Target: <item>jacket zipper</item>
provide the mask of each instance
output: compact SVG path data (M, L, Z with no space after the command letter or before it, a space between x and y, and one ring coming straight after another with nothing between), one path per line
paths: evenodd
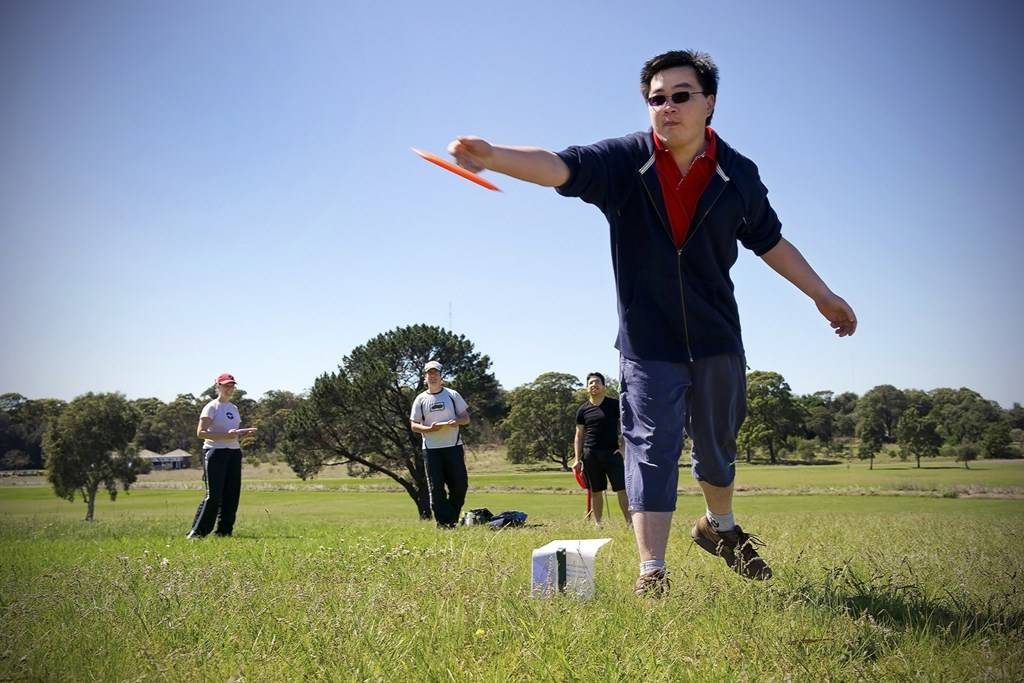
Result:
M686 240L677 250L677 269L680 297L684 326L684 339L686 344L687 354L690 362L694 363L688 330L688 319L685 301L684 284L681 261L683 249L697 231L703 224L705 220L727 187L723 185L704 213L700 220L688 234ZM671 230L658 210L654 198L646 184L641 182L670 241L674 245Z
M681 266L681 262L682 246L677 251L677 269L681 308L683 314L684 330L684 340L686 345L687 355L690 363L693 363L693 358L688 331L688 324L683 282L683 276ZM652 194L644 182L641 182L669 239L670 243L674 244L670 227L666 223L659 210Z

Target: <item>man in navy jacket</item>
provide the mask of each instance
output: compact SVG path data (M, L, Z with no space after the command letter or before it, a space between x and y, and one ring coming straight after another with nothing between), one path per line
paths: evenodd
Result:
M772 571L754 547L760 543L734 523L732 505L737 435L746 413L746 367L737 306L729 272L738 255L737 241L809 296L840 337L854 334L857 320L850 306L826 286L798 251L785 238L754 163L734 150L710 128L718 91L718 71L709 54L692 51L673 51L651 58L641 70L641 90L649 110L651 130L554 153L540 148L499 146L475 137L459 137L448 146L459 165L475 171L488 169L555 189L562 195L578 197L600 209L608 221L618 305L622 428L626 454L626 485L640 557L640 575L634 588L638 595L660 596L669 588L665 554L676 498L679 459L684 430L692 437L692 471L704 494L707 510L692 526L691 537L701 548L720 557L737 573L751 579L770 579Z

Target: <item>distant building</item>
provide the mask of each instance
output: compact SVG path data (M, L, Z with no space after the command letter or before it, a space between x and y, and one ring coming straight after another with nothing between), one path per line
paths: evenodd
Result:
M139 455L150 462L153 470L165 470L182 469L191 467L192 459L192 455L187 451L180 449L176 449L163 455L146 449L139 450Z

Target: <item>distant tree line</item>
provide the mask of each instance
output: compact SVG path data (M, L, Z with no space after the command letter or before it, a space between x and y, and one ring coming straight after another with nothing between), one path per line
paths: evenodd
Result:
M787 458L854 457L871 460L883 453L921 463L921 458L945 455L965 464L979 458L1020 458L1024 449L1024 408L1017 402L1008 410L968 388L899 389L891 385L877 385L862 396L825 390L796 396L779 372L753 371L748 374L748 414L738 438L738 451L744 461L776 463ZM470 406L474 416L469 445L505 445L510 463L551 462L568 471L571 462L576 408L588 399L580 378L568 373L549 372L507 392L492 380L485 406ZM181 449L198 456L202 444L195 434L200 409L216 394L212 385L200 394L181 394L168 403L152 397L126 401L139 419L130 446L160 453ZM69 405L58 399L29 399L17 393L0 394L0 470L44 469L43 439L47 428ZM233 398L247 424L260 430L246 441L245 450L250 463L283 454L291 416L303 416L308 397L286 390L269 390L258 400L239 389ZM406 399L410 401L422 380L411 366L407 372ZM407 418L397 406L389 420L404 429ZM409 458L415 458L419 440L410 436ZM617 396L617 382L609 379L608 396ZM356 420L369 408L369 404L354 407ZM318 389L313 398L321 404L326 400ZM379 425L385 418L375 415L372 422Z
M920 468L921 458L945 454L965 464L977 458L1020 458L1024 449L1024 408L1017 402L1008 410L970 389L901 390L889 385L879 385L859 397L853 392L836 393L826 390L795 396L780 373L754 370L747 375L748 414L737 439L738 453L747 462L765 461L774 465L789 455L808 462L819 457L856 457L873 460L883 450L894 457L913 459ZM507 393L508 414L502 423L509 460L516 463L552 461L568 471L572 455L575 410L587 398L580 379L568 373L549 372ZM611 385L609 395L617 395L617 387Z
M217 395L212 385L198 396L190 393L179 395L168 404L156 398L124 399L135 416L135 429L130 438L130 446L159 453L182 449L196 456L201 452L201 441L195 436L199 415L203 406ZM0 470L41 469L45 466L43 443L46 430L69 407L67 402L55 399L29 399L17 393L0 394ZM251 399L244 390L238 389L232 400L239 408L246 426L256 426L260 430L246 440L245 448L247 455L264 456L278 451L288 417L304 400L302 395L287 391L267 391L260 400Z
M327 465L344 465L351 476L382 474L404 487L423 518L431 514L419 438L409 427L412 399L425 388L422 367L433 358L445 365L445 383L458 389L468 403L473 422L463 433L468 446L505 444L510 462L552 462L567 471L571 462L576 410L588 397L578 376L550 371L508 392L502 388L490 370L491 359L475 350L471 340L438 327L415 324L382 333L345 356L336 371L316 377L308 394L270 390L257 400L239 389L233 397L246 424L260 429L242 444L250 463L280 455L302 479L316 476ZM750 463L846 457L874 460L880 452L921 463L921 458L946 455L966 464L977 458L1017 458L1024 449L1024 408L1017 402L1008 410L968 388L921 390L879 385L862 395L824 391L795 396L780 373L754 370L747 375L748 412L737 442L739 456ZM45 468L57 494L69 498L80 492L90 508L101 485L114 495L119 481L126 489L147 466L136 454L142 449L163 453L180 448L198 456L202 445L195 435L200 409L217 394L212 385L197 396L188 392L167 403L155 398L127 399L121 394L85 394L68 403L54 399L29 399L16 393L0 394L0 470ZM618 395L617 382L609 380L608 395Z

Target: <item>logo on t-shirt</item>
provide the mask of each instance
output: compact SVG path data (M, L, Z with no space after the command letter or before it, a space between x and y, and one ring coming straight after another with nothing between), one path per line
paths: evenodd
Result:
M431 412L442 412L446 410L446 404L442 401L436 401L430 405L429 410Z
M235 416L229 411L226 414L226 415L229 420L233 420Z

